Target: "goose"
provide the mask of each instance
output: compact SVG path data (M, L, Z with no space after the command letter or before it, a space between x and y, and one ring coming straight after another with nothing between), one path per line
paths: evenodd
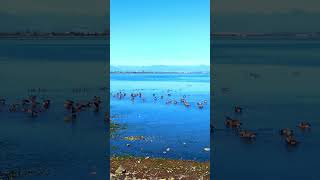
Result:
M303 130L306 129L310 129L311 128L311 124L307 122L300 122L298 125L299 128Z
M296 139L295 140L293 136L288 136L288 138L287 136L285 140L288 145L296 145L298 142Z
M190 104L188 102L184 101L184 105L187 107L190 107Z
M45 109L49 109L50 104L50 100L44 100L43 103L43 108Z
M203 109L203 104L201 103L199 103L198 106L199 109Z
M242 113L242 108L239 106L235 106L234 109L235 113Z
M214 127L211 123L210 125L210 132L213 132L214 128Z
M293 130L292 130L288 128L284 128L286 129L281 129L280 131L280 135L287 136L292 136L293 134Z
M240 127L242 123L241 124L240 120L229 118L231 117L226 117L226 118L225 122L226 126L234 128L236 128Z
M5 105L6 101L4 98L0 98L0 103L1 105Z
M239 133L240 137L245 138L251 139L256 137L256 133L251 132L247 130L241 130Z
M74 103L72 100L66 100L64 103L64 107L69 110L71 109Z

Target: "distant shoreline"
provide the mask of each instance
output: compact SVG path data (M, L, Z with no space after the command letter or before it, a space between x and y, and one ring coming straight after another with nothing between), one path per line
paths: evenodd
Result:
M108 36L0 36L0 40L11 40L9 39L18 40L46 40L63 39L75 39L73 40L80 39L104 39L108 40Z
M89 38L106 38L106 40L109 36L109 33L105 32L11 32L13 33L7 32L0 32L0 39L57 39L66 38L70 39Z
M251 38L277 38L300 39L320 39L320 32L282 32L260 33L240 32L216 32L209 34L212 36L210 37L223 38L244 38L242 39ZM0 39L3 38L83 38L94 37L99 38L106 37L110 37L110 36L109 32L0 32Z
M313 39L320 39L320 32L308 33L290 33L286 32L282 33L246 33L228 32L219 32L215 33L211 33L211 38L226 39L271 39L289 39L287 40L293 39L291 40L301 39L303 40L308 39L312 40Z
M110 74L208 74L211 72L110 72Z

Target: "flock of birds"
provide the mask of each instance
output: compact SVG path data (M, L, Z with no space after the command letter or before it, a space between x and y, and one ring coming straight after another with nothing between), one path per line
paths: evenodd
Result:
M256 138L256 133L248 130L244 130L240 129L242 124L242 122L238 119L232 118L228 116L227 116L225 120L225 124L227 128L230 128L238 130L238 135L242 138L248 139L250 140ZM293 129L288 128L284 128L279 130L279 134L284 138L286 143L289 145L296 145L299 143L297 139L294 137L294 133ZM302 130L310 130L311 128L311 124L308 122L303 121L298 123L297 127ZM243 108L239 106L235 106L234 108L234 112L238 114L240 114L243 112ZM214 128L211 124L210 127L210 131L213 132Z
M39 114L46 111L50 108L51 104L51 100L49 99L42 100L38 100L37 96L32 95L27 98L23 99L17 103L10 104L6 104L7 102L5 98L0 98L0 111L7 110L10 112L22 112L27 114L31 117L35 117L39 116ZM78 113L85 110L92 109L96 112L100 111L100 107L102 102L100 97L96 96L94 96L92 100L86 101L80 101L76 102L72 100L65 100L64 104L64 108L70 113L65 117L64 121L71 121L77 118L77 113Z
M166 99L165 104L169 105L170 104L178 105L179 103L184 105L186 107L191 107L191 103L188 101L187 100L187 96L185 95L182 96L179 101L173 98L172 97L171 99L172 95L169 90L164 95L160 95L158 96L154 93L152 94L152 98L154 102L158 102L156 101L161 100ZM141 102L145 102L146 100L146 95L140 92L131 93L127 94L126 92L120 91L118 92L110 94L115 98L116 98L120 100L124 99L127 97L129 97L132 102L135 102L138 98ZM197 102L197 106L199 109L203 109L205 105L209 104L208 103L207 100L205 100Z

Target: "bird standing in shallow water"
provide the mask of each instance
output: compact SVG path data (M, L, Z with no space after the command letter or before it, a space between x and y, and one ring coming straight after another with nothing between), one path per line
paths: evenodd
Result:
M241 124L240 120L229 118L231 117L226 117L225 123L227 127L235 128L239 128L241 125Z
M293 134L293 130L289 129L290 128L284 128L286 129L281 129L280 131L280 135L288 136L292 136Z
M312 128L311 127L311 124L307 122L300 122L298 125L299 128L303 130L308 129Z
M288 136L288 138L287 136L285 140L288 145L297 145L298 143L298 141L292 136Z
M235 106L234 109L235 113L242 113L242 108L239 106Z
M0 103L1 105L5 105L6 101L4 98L0 98Z
M256 137L256 134L252 132L245 130L241 130L239 133L240 137L245 138L251 139Z

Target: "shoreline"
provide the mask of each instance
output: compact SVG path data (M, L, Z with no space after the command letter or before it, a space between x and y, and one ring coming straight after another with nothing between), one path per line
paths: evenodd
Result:
M74 36L62 36L64 35L58 36L53 36L47 35L49 36L0 36L0 40L52 40L69 39L73 40L84 39L104 39L108 40L109 35L100 35L96 36L92 35Z
M210 161L203 162L191 160L178 160L174 159L142 157L126 156L113 156L110 160L110 179L112 180L137 178L154 179L201 179L210 180Z
M210 72L110 72L110 74L210 74Z

